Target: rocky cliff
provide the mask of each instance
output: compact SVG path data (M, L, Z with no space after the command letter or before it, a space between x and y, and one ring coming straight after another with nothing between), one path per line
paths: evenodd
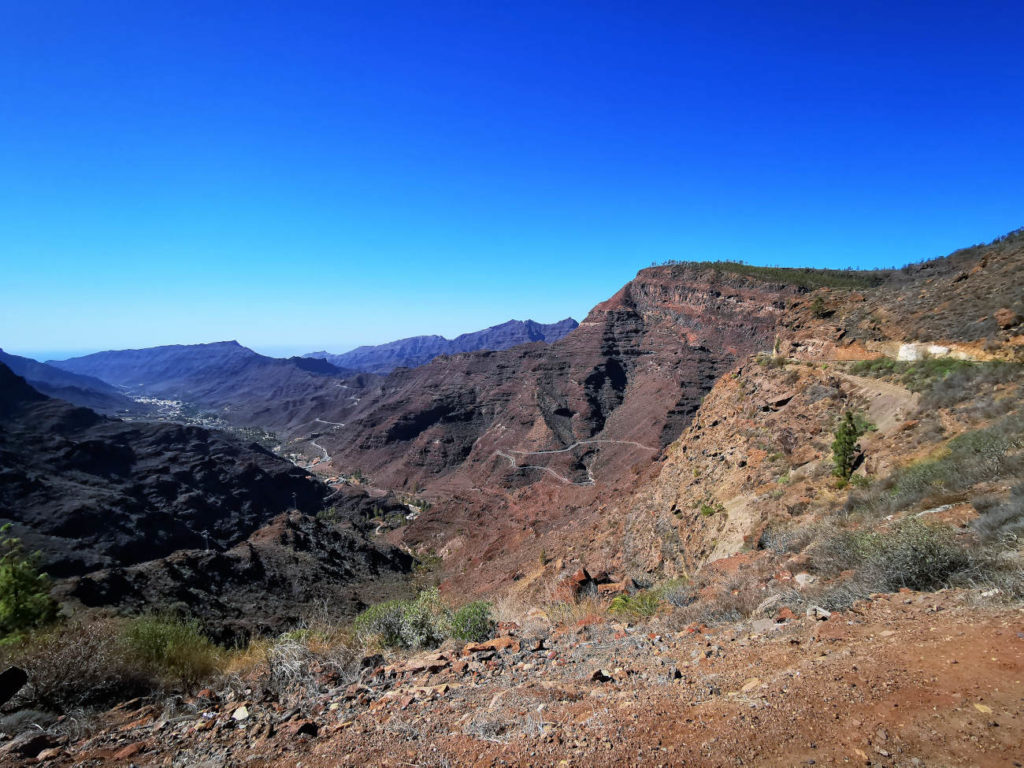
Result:
M804 453L825 454L835 410L869 398L864 384L800 369L764 381L749 379L754 353L806 361L864 360L909 349L980 359L1020 355L1021 289L1013 277L1022 260L1021 237L1012 236L991 245L894 272L859 273L757 268L730 264L676 264L644 270L610 300L598 305L577 329L555 344L441 358L417 369L396 371L349 411L318 438L339 470L361 469L378 487L416 489L435 501L433 509L396 536L417 549L438 551L461 568L452 581L486 592L504 578L522 578L544 553L620 567L683 569L687 555L702 562L748 541L756 524L739 522L750 505L776 510L762 457L780 453L799 466ZM766 438L745 462L733 488L716 488L691 476L710 467L673 463L672 456L722 446L709 461L726 463L743 442L737 437L755 429L778 435L787 447ZM630 518L623 500L675 481L657 480L661 472L691 473L685 498L657 501L658 513L643 521ZM729 391L738 413L757 412L749 417L694 419L723 397L703 401L712 390ZM712 510L734 505L731 515L700 515L704 500ZM963 318L977 316L977 323L954 323L946 316L955 309ZM751 389L736 391L736 375ZM891 319L905 309L906 324Z

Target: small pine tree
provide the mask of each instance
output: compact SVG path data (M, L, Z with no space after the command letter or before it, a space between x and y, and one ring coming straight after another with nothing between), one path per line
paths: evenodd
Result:
M40 553L26 553L20 539L6 536L11 524L0 527L0 595L0 639L43 625L54 619L57 613L57 604L49 595L50 582L48 577L39 571Z
M821 296L816 296L812 302L811 307L812 314L817 318L825 318L829 313Z
M853 473L855 459L860 448L858 441L866 430L866 424L862 419L858 420L852 411L846 410L836 429L832 448L834 469L832 474L844 481L848 481Z

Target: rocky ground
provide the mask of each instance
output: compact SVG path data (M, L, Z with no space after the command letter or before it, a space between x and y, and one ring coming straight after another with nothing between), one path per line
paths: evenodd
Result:
M554 631L539 622L503 626L503 635L490 642L412 656L364 658L356 682L341 678L317 697L306 697L299 707L256 690L206 691L184 701L134 700L103 715L94 734L48 735L31 732L0 748L4 765L270 766L387 765L718 765L1021 766L1024 755L1024 612L989 602L977 592L917 593L906 591L857 602L848 612L793 616L787 611L734 624L672 628L669 620L656 618L640 626L600 620Z
M254 639L194 695L152 695L85 717L65 706L57 720L10 705L0 728L0 764L183 766L372 765L1024 765L1024 615L1021 598L1024 389L1024 298L1014 277L1024 256L1024 239L1018 236L851 286L865 276L683 264L648 269L554 345L450 357L364 385L337 401L301 399L287 406L305 414L299 442L322 453L315 470L333 479L331 491L291 467L287 477L321 489L305 515L268 509L222 528L232 534L212 553L193 534L187 548L87 577L94 593L124 587L120 603L134 610L171 598L222 623L261 621L235 634ZM498 633L487 643L415 653L355 651L349 628L335 624L327 642L301 618L310 601L347 605L350 613L386 595L356 588L406 585L415 555L419 581L439 584L452 608L478 596L496 602ZM845 412L864 420L849 479L833 474L833 440ZM99 478L76 431L58 456ZM630 625L611 601L652 601L657 615ZM217 504L215 511L248 516L254 506ZM938 591L879 594L909 583ZM135 475L101 468L116 487ZM18 481L31 491L37 479L26 464ZM40 421L19 419L24 432Z

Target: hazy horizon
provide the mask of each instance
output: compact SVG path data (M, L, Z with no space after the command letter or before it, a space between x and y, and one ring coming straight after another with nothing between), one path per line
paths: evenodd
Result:
M171 344L192 345L234 341L260 354L271 357L292 357L320 351L324 351L334 354L342 354L362 346L371 346L417 336L441 335L450 340L462 334L478 331L513 320L531 320L543 324L552 324L572 317L566 316L551 320L538 320L534 318L513 318L481 328L470 329L449 335L427 331L378 342L343 344L328 344L319 346L306 344L268 345L256 343L251 344L242 339L205 339L171 342ZM140 349L167 345L163 344L146 344L136 347L119 348L110 346L98 346L80 349L58 348L22 348L6 345L0 339L0 349L8 353L45 362L49 360L59 361L106 351L117 351L129 349ZM581 318L571 318L578 322Z
M653 261L725 259L788 266L887 268L939 256L1022 226L1024 151L1016 34L1024 8L1014 4L937 2L920 9L881 3L788 5L653 3L637 8L574 2L477 8L460 2L342 5L303 1L286 7L257 2L241 8L162 0L141 4L8 4L0 28L0 80L6 113L0 124L0 255L0 344L38 354L236 339L258 350L337 351L422 334L457 335L515 318L581 318Z

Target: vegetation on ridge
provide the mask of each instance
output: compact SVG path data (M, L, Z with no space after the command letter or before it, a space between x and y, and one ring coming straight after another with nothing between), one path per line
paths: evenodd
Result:
M843 289L866 289L879 285L891 274L893 270L839 270L808 268L792 268L772 266L758 266L744 263L740 261L685 261L667 260L658 266L691 266L701 269L711 269L721 272L736 274L782 284L793 285L810 290L825 287Z

